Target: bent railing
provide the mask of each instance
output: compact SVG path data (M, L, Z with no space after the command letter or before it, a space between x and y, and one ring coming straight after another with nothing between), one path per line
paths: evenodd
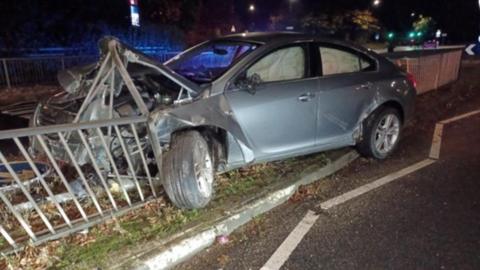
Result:
M153 157L150 152L150 143L146 132L147 124L147 117L131 117L82 123L20 129L0 132L0 162L2 167L0 171L0 211L1 218L0 231L0 252L18 249L27 242L37 244L82 230L113 216L122 214L145 203L159 194L159 182L150 164ZM30 140L37 140L40 154L29 150L26 145Z

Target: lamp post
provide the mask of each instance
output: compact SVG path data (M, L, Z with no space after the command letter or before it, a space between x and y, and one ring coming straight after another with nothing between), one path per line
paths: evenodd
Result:
M289 11L291 15L293 10L293 5L298 1L296 0L288 0L289 4Z
M248 6L248 10L250 14L250 22L248 27L247 28L248 31L254 31L255 25L254 18L254 14L256 10L256 6L253 3Z

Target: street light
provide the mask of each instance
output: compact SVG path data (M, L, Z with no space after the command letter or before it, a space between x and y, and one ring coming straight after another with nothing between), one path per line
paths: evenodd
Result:
M255 10L256 9L254 4L250 4L249 6L249 10L250 12L254 12Z
M373 6L376 7L378 7L381 3L381 1L379 0L374 0L373 2Z

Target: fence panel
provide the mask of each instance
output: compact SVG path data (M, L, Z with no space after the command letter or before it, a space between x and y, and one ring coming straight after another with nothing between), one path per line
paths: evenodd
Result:
M5 70L6 64L6 59L0 59L0 88L3 87L8 87L10 86L8 82L7 84L7 78L8 74L6 68Z
M118 215L142 205L159 194L159 183L147 161L151 156L150 142L147 135L147 117L131 117L74 124L59 125L4 131L0 132L0 142L11 146L0 149L0 251L5 252L19 248L29 240L36 244L82 230L113 215ZM37 141L40 151L26 148L28 141Z
M445 52L438 52L433 54L423 55L412 57L405 57L394 60L396 63L408 72L414 75L417 81L417 92L420 94L433 90L448 84L454 81L458 78L462 56L462 50L450 51Z
M98 60L98 56L85 55L87 56L68 56L46 57L24 58L4 58L0 59L0 88L5 88L19 86L26 86L38 84L47 84L56 83L57 79L56 78L58 71L63 69L95 62ZM152 55L151 57L162 63L170 59L175 56L178 52L165 52L160 54Z

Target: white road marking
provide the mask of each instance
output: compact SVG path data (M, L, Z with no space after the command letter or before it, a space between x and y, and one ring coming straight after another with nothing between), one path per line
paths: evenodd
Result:
M308 211L305 216L274 253L266 263L260 270L275 270L280 269L301 241L306 234L311 228L317 220L319 216L312 211Z
M434 133L432 141L431 149L430 151L429 158L438 160L440 156L440 151L442 142L443 130L444 125L442 124L436 124Z
M454 117L441 121L440 124L448 124L453 122L458 121L465 118L470 117L472 116L480 113L480 110L477 110L467 113Z
M432 164L437 161L431 159L427 159L422 161L401 170L393 173L377 180L357 188L353 190L343 194L324 202L319 205L324 210L326 210L346 202L357 197L366 193L382 186L395 180L419 170Z
M323 210L327 210L333 207L337 206L389 183L426 167L434 163L439 159L444 125L478 114L480 114L480 110L477 110L444 120L436 124L429 156L429 158L414 164L401 170L388 175L379 179L321 203L320 206ZM276 270L280 269L311 228L318 218L319 216L309 210L306 215L284 241L260 270Z

